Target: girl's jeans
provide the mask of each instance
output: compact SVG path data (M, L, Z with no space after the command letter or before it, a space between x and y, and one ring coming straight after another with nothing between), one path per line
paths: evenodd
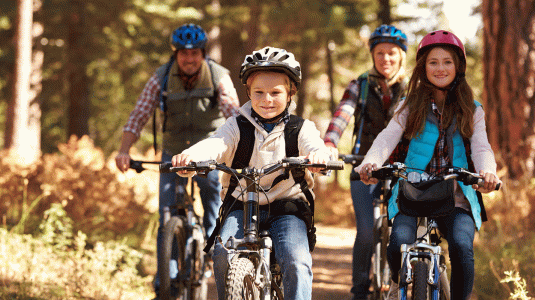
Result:
M356 220L357 233L353 249L353 261L352 286L351 291L354 299L365 299L369 293L369 289L371 282L369 277L371 265L371 259L373 252L373 225L374 221L373 210L373 199L380 197L381 191L381 183L373 185L367 185L359 181L350 181L351 192Z
M475 223L469 212L460 208L455 208L454 212L447 216L435 219L442 234L446 237L451 264L451 299L469 299L473 287L474 279L474 260L473 243L475 232ZM387 249L388 262L392 270L392 279L398 283L399 271L401 267L401 257L400 248L401 244L410 244L415 242L416 238L417 222L417 218L398 214L394 219L390 239L390 243Z
M312 291L312 258L309 250L307 233L307 229L304 221L293 215L282 215L280 216L270 217L270 223L267 228L273 241L273 250L275 253L276 259L281 268L283 276L284 295L286 300L310 300ZM214 246L213 263L214 261L214 273L219 300L223 300L225 295L225 277L228 266L229 259L227 252L221 244L216 242ZM220 235L224 245L229 237L243 238L243 210L235 210L230 213L224 222L221 228ZM260 223L265 222L268 216L266 211L260 210Z

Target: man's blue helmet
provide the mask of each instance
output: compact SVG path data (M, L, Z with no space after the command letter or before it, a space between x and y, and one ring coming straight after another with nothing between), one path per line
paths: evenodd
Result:
M370 51L372 51L375 46L380 43L392 43L398 45L403 51L407 52L407 36L399 29L392 25L386 25L382 24L370 35L369 41Z
M171 48L175 51L182 49L193 49L195 48L204 49L207 41L207 37L206 33L200 26L189 23L181 26L174 30L171 35L170 40Z

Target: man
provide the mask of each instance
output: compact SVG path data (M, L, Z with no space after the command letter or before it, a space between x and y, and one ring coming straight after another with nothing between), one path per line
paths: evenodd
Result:
M239 103L236 91L229 75L229 71L213 61L206 58L205 47L207 40L206 33L199 25L185 24L173 31L170 40L173 55L171 60L157 69L145 86L124 128L119 152L115 159L117 167L123 172L129 169L130 159L129 150L139 137L141 130L158 106L164 111L162 161L171 161L172 156L181 152L187 148L210 135L225 122L226 118L238 114ZM221 186L217 171L211 171L206 178L194 177L200 190L200 195L204 210L203 223L208 237L213 231L221 202L220 195ZM175 193L177 178L180 186L185 186L187 179L178 177L176 173L160 174L159 212L160 216L157 241L157 248L161 247L163 224L163 207L172 207L176 200ZM158 295L158 280L155 280L155 290ZM170 212L176 215L176 210Z

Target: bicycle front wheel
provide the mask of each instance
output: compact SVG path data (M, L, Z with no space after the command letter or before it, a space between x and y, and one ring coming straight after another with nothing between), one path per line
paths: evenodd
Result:
M414 271L414 277L412 293L412 300L427 300L427 281L428 267L426 262L422 261L416 261L413 269Z
M389 266L387 262L387 256L386 249L389 241L390 229L388 226L388 221L386 216L376 220L376 224L374 226L374 251L372 257L372 270L373 274L372 281L372 286L373 290L372 295L372 299L377 300L385 300L387 295L390 282L391 274Z
M255 266L249 258L244 257L240 257L232 261L227 272L225 289L226 293L225 300L255 300L260 299L260 291L257 285L255 285Z
M184 217L180 216L172 216L164 226L163 235L163 239L161 247L159 248L158 271L159 280L160 284L159 289L159 299L164 300L174 300L183 289L180 280L184 267L186 230Z
M188 296L185 300L204 300L207 298L208 284L208 279L206 275L207 270L209 267L205 259L205 255L203 250L203 246L205 242L204 237L204 233L199 223L193 227L191 239L192 239L190 250L186 252L189 261L186 265L191 265L191 271L188 289Z

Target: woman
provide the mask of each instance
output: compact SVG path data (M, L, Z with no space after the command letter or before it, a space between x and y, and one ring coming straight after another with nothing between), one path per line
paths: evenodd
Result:
M495 157L488 141L483 109L479 103L473 100L473 93L465 78L466 64L466 55L462 42L451 32L440 30L426 35L419 44L417 52L417 63L409 82L407 99L401 102L394 116L385 129L377 137L361 165L354 169L361 174L362 182L369 184L377 184L377 179L369 178L368 173L384 163L400 141L407 144L404 163L411 169L423 170L431 174L436 174L450 166L468 168L472 162L475 170L484 178L484 186L467 186L456 181L452 195L455 203L455 209L451 214L436 218L440 231L444 234L448 243L451 266L451 299L469 299L472 290L474 279L473 241L476 228L480 228L482 221L481 212L483 208L477 199L476 190L483 193L491 192L500 181L497 177ZM399 183L394 186L392 196L389 200L388 216L394 220L387 254L392 273L392 283L388 299L397 299L399 270L401 263L400 245L414 243L416 236L416 218L400 214L396 202Z
M355 133L360 132L357 136L352 153L365 155L377 135L387 124L393 115L396 106L405 93L405 74L403 66L405 61L407 47L405 34L395 27L390 25L381 25L370 36L369 45L374 67L349 83L324 137L324 142L337 155L336 147L344 131L352 116L355 115ZM351 292L354 300L367 298L371 282L369 275L373 250L373 199L378 198L381 192L381 185L377 184L368 186L358 181L351 181L351 192L356 220L357 233L353 250L353 271Z

